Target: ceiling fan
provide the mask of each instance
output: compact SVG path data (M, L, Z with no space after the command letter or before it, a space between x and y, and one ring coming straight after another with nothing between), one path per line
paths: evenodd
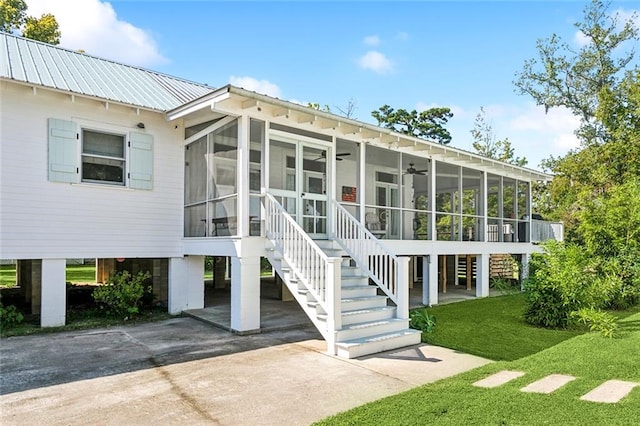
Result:
M429 169L418 170L414 168L414 163L409 163L409 167L406 171L405 174L409 174L411 175L415 174L420 175L425 175L425 172L429 171L427 170Z
M348 156L352 154L348 152L344 152L346 153L337 153L336 156L337 157L336 160L338 161L342 161L342 158L339 157ZM320 157L317 158L312 161L326 160L326 151L321 151L321 153Z

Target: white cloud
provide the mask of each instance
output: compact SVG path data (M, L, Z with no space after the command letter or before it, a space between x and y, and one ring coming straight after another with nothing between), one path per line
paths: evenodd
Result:
M531 103L527 103L523 105L500 105L494 104L485 106L486 121L491 124L496 139L500 140L508 138L512 144L516 156L528 158L528 167L537 168L542 160L552 155L557 156L563 156L571 149L579 147L579 142L574 132L579 125L579 119L563 108L552 108L546 115L544 108ZM478 110L455 114L447 126L453 137L451 144L456 147L472 151L472 139L470 131L473 127Z
M364 38L363 41L364 44L372 46L376 46L380 44L381 42L380 38L376 35L372 35Z
M371 70L379 74L385 74L391 72L393 69L393 63L383 54L375 50L371 50L358 59L358 63L361 68Z
M401 31L396 34L396 39L403 41L405 41L409 39L409 35L407 32Z
M267 95L272 97L281 98L281 90L277 85L266 80L259 80L252 77L246 76L231 76L229 79L229 83L235 86L243 88L247 90Z
M574 41L578 47L583 47L589 44L591 40L581 31L579 30L575 32L574 37Z
M618 19L618 25L622 25L628 21L632 20L636 29L640 30L640 10L632 10L618 9L613 13L613 17L617 15Z
M53 14L59 24L62 35L60 45L71 50L84 50L87 54L140 66L151 66L164 63L168 61L160 52L151 34L144 30L128 22L119 19L111 4L97 0L70 1L62 0L28 0L27 15L38 16L47 13Z

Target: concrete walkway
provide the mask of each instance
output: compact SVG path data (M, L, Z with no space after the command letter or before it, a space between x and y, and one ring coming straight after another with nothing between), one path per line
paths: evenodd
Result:
M422 345L353 360L346 360L326 355L324 343L312 328L277 331L247 336L237 336L190 318L176 318L162 322L126 327L2 339L0 347L0 425L40 424L59 425L114 424L176 424L207 425L306 424L365 403L487 364L488 360L437 347Z

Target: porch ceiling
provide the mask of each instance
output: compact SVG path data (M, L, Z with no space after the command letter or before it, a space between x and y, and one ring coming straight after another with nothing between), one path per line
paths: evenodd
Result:
M550 181L554 176L539 171L502 162L459 149L403 134L381 127L317 110L298 104L260 94L230 85L227 85L204 96L167 112L167 119L171 121L181 118L190 119L195 115L221 113L238 116L245 114L268 121L330 135L339 138L368 144L411 154L420 157L429 158L449 163L528 181Z

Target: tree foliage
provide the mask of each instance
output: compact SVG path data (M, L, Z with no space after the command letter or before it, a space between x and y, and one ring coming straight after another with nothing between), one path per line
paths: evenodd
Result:
M508 138L501 140L497 140L493 128L491 124L487 122L485 109L482 106L474 122L474 127L470 132L473 138L472 147L478 154L501 161L519 166L525 166L528 162L525 157L516 157L515 152Z
M61 35L58 22L52 14L44 14L39 18L27 15L28 6L24 0L0 0L0 31L10 33L19 32L23 37L55 45L59 44Z
M638 39L638 31L634 23L635 14L620 26L618 15L610 16L608 12L608 4L599 0L595 0L585 8L583 21L575 24L583 39L583 46L577 51L555 34L548 38L537 42L539 58L526 61L522 71L516 74L517 79L514 83L521 94L527 94L547 110L554 107L566 107L582 120L579 134L584 145L601 142L607 139L607 130L601 120L596 119L600 98L608 94L618 93L624 71L632 62L635 53L632 48L625 50L629 43Z
M396 110L388 105L384 105L377 110L372 112L372 116L377 120L379 126L391 129L397 132L422 138L433 140L441 144L448 144L451 140L451 136L448 130L444 127L453 115L449 108L443 107L432 108L418 113L417 110L408 111L404 109L400 109Z
M550 157L542 166L555 174L546 194L539 193L536 202L546 210L549 217L564 220L567 245L548 246L546 255L532 263L527 318L532 323L549 326L561 326L572 321L589 323L604 332L611 331L611 319L601 312L601 308L624 308L640 302L640 167L640 70L634 59L634 51L624 49L638 39L638 30L633 24L636 14L623 23L608 14L608 4L595 0L585 8L583 21L576 24L585 44L576 52L556 36L538 42L539 60L527 61L516 83L521 92L531 95L537 103L548 108L564 106L581 118L581 125L576 133L581 142L580 147L559 158Z

